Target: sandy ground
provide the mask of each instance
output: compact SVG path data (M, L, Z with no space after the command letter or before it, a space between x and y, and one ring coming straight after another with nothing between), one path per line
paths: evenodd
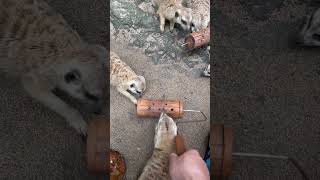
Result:
M191 69L184 69L182 73L177 70L176 66L181 66L178 62L175 66L171 65L156 65L140 51L131 47L125 46L120 46L117 42L112 41L111 46L111 50L115 51L127 64L135 70L137 74L143 74L147 82L147 90L142 98L155 99L161 99L164 93L167 99L180 99L184 104L186 109L191 109L200 110L204 112L209 119L209 105L210 101L209 96L209 79L200 77L189 76L188 73L192 74ZM111 148L115 149L123 154L127 164L127 179L136 179L140 171L144 166L148 158L150 157L153 150L154 127L158 120L156 119L145 119L136 117L136 107L125 97L119 94L115 89L111 89L110 96L111 110L110 108L111 131ZM188 148L194 148L198 150L203 154L205 150L207 140L207 136L209 132L209 121L205 122L178 124L178 130L186 139ZM179 121L190 120L200 120L204 118L199 114L189 114Z

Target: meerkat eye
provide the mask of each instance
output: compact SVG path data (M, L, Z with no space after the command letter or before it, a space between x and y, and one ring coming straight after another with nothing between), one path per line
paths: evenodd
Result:
M191 23L191 27L195 27L194 23Z
M175 12L175 16L176 18L180 16L178 12Z
M185 20L181 20L181 21L185 26L187 23Z
M80 73L78 71L74 70L71 70L73 71L67 73L64 77L65 81L68 83L76 81L80 79Z
M132 84L131 83L130 88L134 88L135 86L136 85Z

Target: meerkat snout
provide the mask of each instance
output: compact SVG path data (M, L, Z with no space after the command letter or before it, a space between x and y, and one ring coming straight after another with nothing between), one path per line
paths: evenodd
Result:
M127 90L129 93L137 97L141 97L146 88L146 82L144 77L142 76L138 76L129 82L129 86Z
M91 112L100 112L104 104L104 96L106 85L106 70L104 62L106 61L105 55L107 55L106 50L101 49L97 46L79 50L75 52L71 52L73 58L67 63L60 65L56 67L56 74L63 75L57 79L57 88L65 92L74 98L78 100L87 105L87 109ZM106 54L102 56L98 53ZM102 57L105 60L101 60Z
M187 31L191 29L192 15L192 10L189 8L188 8L181 6L175 13L175 23L177 23L183 30Z

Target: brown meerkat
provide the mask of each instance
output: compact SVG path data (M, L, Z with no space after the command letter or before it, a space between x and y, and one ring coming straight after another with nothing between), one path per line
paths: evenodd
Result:
M175 23L179 24L184 30L190 30L190 26L192 19L192 10L182 5L182 0L152 0L153 5L158 8L157 13L159 15L160 21L160 28L161 32L164 32L165 25L165 21L168 20L170 23L170 30L173 30Z
M198 31L200 30L208 27L210 22L210 0L189 0L187 4L188 4L187 6L192 9L192 14L191 31L193 32Z
M137 180L155 180L153 179L162 180L166 180L170 179L169 172L169 157L171 153L176 153L175 146L175 138L177 134L177 128L176 124L173 119L164 113L162 113L156 126L155 130L154 145L154 149L152 155L147 162L141 174Z
M137 100L136 97L140 97L142 95L146 88L146 82L144 77L142 76L138 76L126 63L122 61L118 55L115 52L111 51L110 54L110 66L111 64L110 77L111 85L116 87L117 90L122 94L128 98L135 104L137 104Z
M53 93L53 89L58 89L68 93L72 97L84 103L88 103L95 109L101 109L102 105L103 94L106 83L105 77L107 52L106 49L98 45L91 45L84 42L76 32L72 30L62 16L54 11L47 3L42 0L0 0L0 70L6 73L10 77L20 79L25 90L34 98L46 106L66 119L68 123L80 133L86 134L87 129L87 125L80 113Z

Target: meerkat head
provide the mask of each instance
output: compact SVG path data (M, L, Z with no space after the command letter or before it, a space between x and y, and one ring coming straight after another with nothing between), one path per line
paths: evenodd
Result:
M175 23L179 24L183 30L187 31L190 30L190 26L192 21L192 12L191 8L188 8L181 6L175 11Z
M128 87L127 86L127 91L134 96L139 97L141 97L146 88L146 82L144 77L142 76L138 76L132 79L133 80L128 81L127 85Z
M65 59L64 63L59 64L56 69L56 73L58 77L56 80L57 82L57 88L67 93L74 98L77 99L91 107L90 110L97 112L101 112L103 104L105 90L107 81L106 76L106 70L105 63L107 60L107 53L106 49L100 46L96 45L87 45L87 46L78 50L68 53L68 55L61 58Z
M191 31L193 32L198 31L201 25L201 18L198 16L199 15L194 13L192 17L192 21L190 25Z
M311 16L307 17L307 20L299 34L297 42L302 45L307 46L320 46L320 9L316 10Z
M174 149L174 143L175 145L174 139L177 134L177 128L176 124L173 119L166 114L164 113L162 113L157 124L156 123L155 132L154 142L155 144L155 148L168 151L172 150L173 147Z

